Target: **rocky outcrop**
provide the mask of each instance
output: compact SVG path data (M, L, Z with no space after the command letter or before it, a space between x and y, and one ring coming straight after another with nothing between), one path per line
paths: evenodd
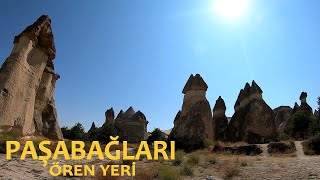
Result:
M230 121L228 128L228 132L227 136L229 141L245 141L249 143L266 143L272 141L278 141L278 136L277 129L275 123L275 117L273 111L266 103L262 98L262 94L263 92L259 86L253 81L251 86L247 82L244 88L240 92L237 100L235 104L235 112Z
M194 75L196 76L191 75L188 80L183 90L184 96L182 110L178 112L175 118L174 123L174 127L169 136L169 140L175 140L177 148L182 148L186 150L190 150L200 148L204 146L204 140L213 140L214 138L212 115L210 105L206 97L207 85L199 74Z
M228 119L225 114L226 108L224 100L223 100L220 95L219 97L216 101L216 103L213 109L213 124L214 130L215 136L214 134L215 140L222 140L222 141L226 140L226 136L228 125Z
M293 109L289 106L281 106L277 108L276 107L273 111L275 116L275 124L278 129L279 132L282 133L283 133L286 125L288 121L291 117L293 113Z
M137 143L143 140L147 140L147 126L148 122L145 116L141 111L135 112L133 108L129 107L127 111L123 113L122 109L118 115L114 122L115 125L117 129L118 129L122 132L123 140L126 140L131 143Z
M114 123L114 119L115 117L113 108L108 109L105 113L105 119L106 117L105 123L108 123L106 122L110 123Z
M92 124L92 125L87 133L90 134L96 131L97 130L97 126L96 128L94 121Z
M60 77L54 71L53 59L55 58L55 48L51 25L51 19L47 16L41 16L36 22L28 27L19 35L15 37L13 50L0 69L0 132L10 132L21 136L38 134L46 136L53 139L62 139L62 134L58 124L56 110L53 97L53 92L56 80Z
M52 68L47 65L42 76L40 84L36 95L36 99L34 109L34 113L33 118L35 126L35 134L47 137L51 139L57 139L55 140L63 139L61 130L59 126L57 117L57 113L54 100L54 91L56 82L60 77L59 75L55 74Z
M302 92L299 99L300 99L301 103L300 108L299 106L298 110L303 110L307 112L310 116L313 115L313 110L307 102L307 94L306 92Z

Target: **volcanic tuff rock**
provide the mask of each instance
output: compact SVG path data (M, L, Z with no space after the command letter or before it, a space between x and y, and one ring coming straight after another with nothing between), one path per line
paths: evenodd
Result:
M91 132L95 132L96 128L97 129L94 122L93 122L91 127L88 132L88 134L93 133Z
M237 100L235 106L235 112L229 124L228 128L228 132L227 136L230 141L245 141L249 143L265 143L270 141L274 141L278 140L277 129L275 125L275 118L272 110L265 102L262 98L262 91L260 87L253 81L251 87L247 82L244 88L240 92Z
M113 123L114 121L114 119L115 117L113 108L108 109L105 113L105 117L106 117L105 123L110 122L108 123Z
M216 101L216 103L213 110L213 124L215 135L215 140L225 140L228 126L228 119L225 114L226 108L224 100L223 100L220 95L219 97Z
M41 134L53 139L62 139L62 134L58 124L56 110L53 97L53 92L56 80L60 77L54 71L53 59L55 58L55 48L51 25L51 21L49 17L43 15L33 24L28 27L19 35L14 38L14 45L13 50L0 69L0 132L10 132L21 136L37 134Z
M275 116L275 124L278 129L278 130L280 133L284 132L285 127L288 121L291 117L293 113L293 109L289 106L279 106L279 107L274 109L273 111Z
M302 92L299 99L300 99L301 103L300 108L299 106L299 110L303 110L307 111L309 115L313 115L313 111L309 104L307 102L307 94L306 92Z
M191 75L188 80L182 92L185 93L182 108L182 110L178 112L175 118L174 123L174 127L170 134L169 139L176 141L176 147L181 148L189 150L200 148L205 145L203 144L206 139L210 140L214 139L213 125L212 116L210 105L206 97L206 91L208 87L207 85L199 74L194 75L196 76Z
M135 112L133 108L129 107L127 111L123 113L122 109L118 115L114 122L115 125L117 129L118 129L123 133L125 137L122 137L129 142L133 143L137 143L143 140L147 140L147 126L148 122L145 116L141 111Z

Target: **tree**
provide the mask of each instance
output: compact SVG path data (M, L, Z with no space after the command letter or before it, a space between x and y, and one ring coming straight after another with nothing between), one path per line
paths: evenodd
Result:
M164 134L159 128L155 128L151 134L148 138L147 140L148 144L151 144L155 141L165 141L166 139L165 135Z
M84 128L81 123L76 123L70 130L70 139L73 140L85 140L86 134Z
M311 121L312 123L311 117L307 111L303 110L296 112L293 116L293 118L289 122L285 130L288 135L294 138L297 138L304 139L308 137L308 134L310 129Z
M320 98L319 96L317 101L318 105L318 115L320 118Z
M118 131L114 125L110 123L105 123L102 127L98 128L96 134L97 140L101 143L106 144L111 141L110 139L110 135L111 136L115 137L119 135Z
M64 138L66 139L70 139L71 135L70 137L70 129L68 127L64 126L61 128L61 131L63 135Z

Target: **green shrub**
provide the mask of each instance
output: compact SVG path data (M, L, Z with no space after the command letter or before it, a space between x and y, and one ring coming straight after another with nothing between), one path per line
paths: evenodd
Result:
M165 141L166 139L165 135L159 128L155 128L151 133L151 134L148 138L147 140L148 144L151 144L155 141Z
M180 170L180 174L186 176L192 176L194 171L194 170L193 166L188 165L184 165Z
M185 152L184 152L180 150L178 150L177 152L176 150L175 156L175 160L172 161L172 163L174 166L178 166L178 165L182 164L184 156L185 156Z
M156 178L160 179L161 180L181 180L182 178L179 172L179 170L178 172L175 168L169 167L171 166L162 165L161 167L160 165L156 172Z
M12 134L6 133L2 134L0 134L0 153L6 153L6 141L15 141L19 140L18 136Z
M309 139L310 140L305 141L302 143L303 147L304 153L308 155L320 155L320 134L318 134L314 137Z
M200 162L200 158L201 160L200 154L198 152L194 152L190 154L188 159L188 163L190 163L192 165L198 165Z

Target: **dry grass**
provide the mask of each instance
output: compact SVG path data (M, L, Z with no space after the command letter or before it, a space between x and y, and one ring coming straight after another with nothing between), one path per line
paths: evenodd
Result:
M175 156L175 160L172 161L172 165L177 166L181 165L183 162L184 156L187 154L183 151L180 150L176 151Z
M227 165L223 166L221 170L223 173L223 177L226 179L230 179L234 177L239 175L240 174L240 170L238 165L236 164L232 165Z
M184 176L192 176L194 173L194 167L190 165L184 164L184 165L180 170L180 174Z
M163 180L181 180L182 178L179 172L176 168L174 168L171 166L166 165L162 165L157 168L155 177L158 179Z
M201 157L200 153L197 151L196 152L192 152L189 156L187 160L188 163L192 165L198 165L200 163Z
M236 147L241 146L248 145L248 143L240 141L238 142L227 142L217 141L213 144L216 146L227 147L233 146L231 147Z
M216 164L218 160L217 159L216 155L210 154L212 155L210 155L206 157L207 161L211 164Z

